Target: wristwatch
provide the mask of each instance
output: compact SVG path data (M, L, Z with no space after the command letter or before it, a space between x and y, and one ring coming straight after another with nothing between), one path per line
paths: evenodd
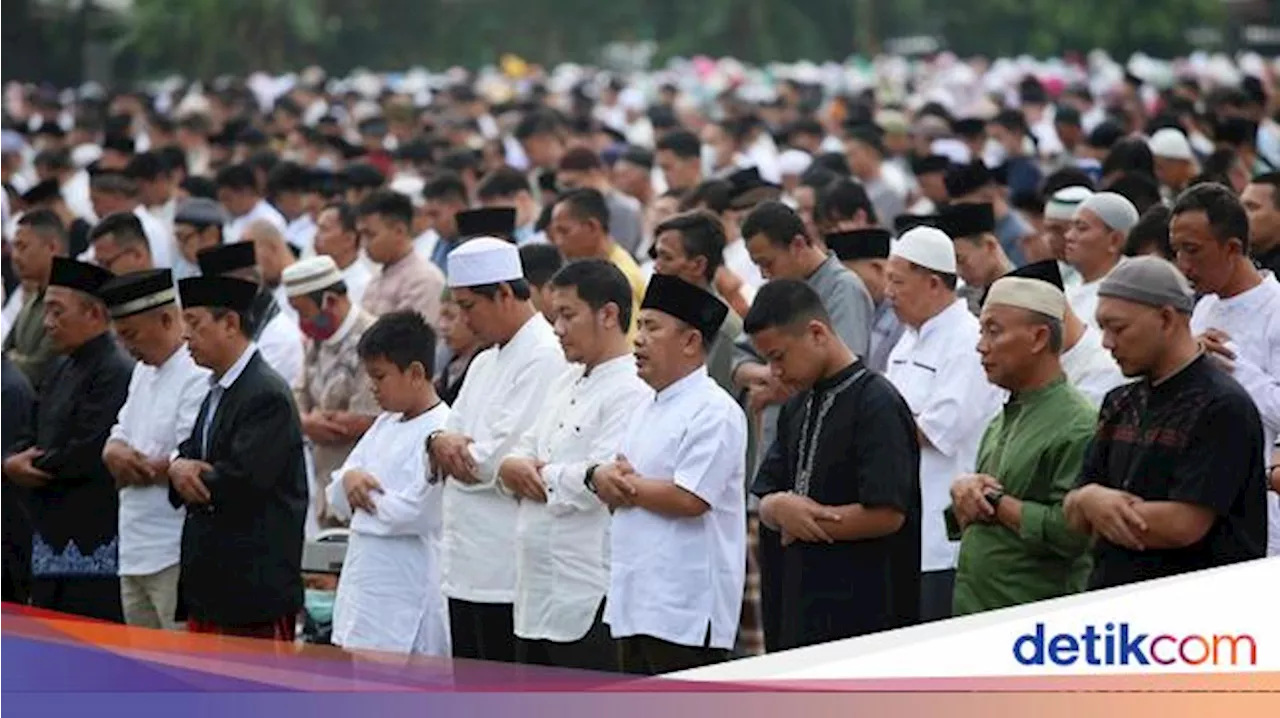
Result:
M431 432L427 437L424 444L427 453L429 454L431 450L431 444L438 436L446 432L442 429L438 429Z
M993 510L997 510L999 503L1005 494L1001 489L993 489L984 493L984 498Z
M593 494L597 494L597 488L594 479L594 474L600 464L594 464L588 468L585 475L584 484L587 489Z

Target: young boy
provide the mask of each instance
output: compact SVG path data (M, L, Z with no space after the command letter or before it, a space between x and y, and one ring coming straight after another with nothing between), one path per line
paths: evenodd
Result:
M426 482L431 473L423 447L428 434L443 426L450 410L437 394L431 380L436 335L417 312L407 311L386 314L366 331L357 349L382 412L334 475L326 493L332 510L339 518L350 521L351 534L334 607L333 643L348 650L450 656L448 613L440 592L438 545L440 538L441 487Z

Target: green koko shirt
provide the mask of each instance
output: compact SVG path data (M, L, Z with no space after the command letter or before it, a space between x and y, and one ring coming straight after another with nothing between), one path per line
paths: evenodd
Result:
M1022 500L1021 529L1018 533L998 522L970 524L962 533L954 593L955 616L1027 603L1083 591L1090 570L1089 537L1068 530L1061 502L1078 479L1086 449L1095 432L1097 409L1062 376L1044 388L1014 395L986 429L979 446L976 472L993 476L1003 485L1005 494Z

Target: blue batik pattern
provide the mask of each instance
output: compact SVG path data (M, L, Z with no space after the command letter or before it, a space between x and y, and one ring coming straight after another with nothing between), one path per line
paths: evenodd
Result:
M87 555L83 554L75 542L70 540L62 551L55 551L38 532L33 538L32 563L32 575L37 577L44 576L116 576L118 571L118 537L113 537L109 543L100 546Z

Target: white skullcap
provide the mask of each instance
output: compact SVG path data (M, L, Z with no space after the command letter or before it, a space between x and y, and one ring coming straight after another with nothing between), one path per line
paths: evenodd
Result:
M418 208L425 205L423 190L425 186L425 179L414 175L400 174L394 177L388 186L390 190L404 195L410 199L414 207Z
M97 161L102 157L103 151L101 147L96 144L89 143L79 145L72 149L70 156L72 163L76 168L81 169L85 168Z
M1003 277L992 284L985 298L985 305L1003 305L1021 308L1047 315L1061 321L1064 317L1067 303L1064 292L1048 282L1022 277Z
M1185 134L1174 128L1163 128L1154 133L1148 143L1153 156L1162 158L1191 161L1195 158L1190 144Z
M1133 203L1122 195L1112 192L1101 192L1094 194L1079 205L1075 215L1087 210L1096 215L1106 226L1115 231L1128 232L1139 220L1139 214Z
M1044 215L1045 219L1056 220L1069 220L1073 219L1075 212L1083 202L1093 195L1093 191L1083 186L1072 186L1063 188L1055 192L1045 206Z
M283 270L282 277L286 296L290 298L309 294L329 288L343 280L343 275L332 258L326 255L318 255L294 263Z
M952 239L941 230L931 227L916 227L903 234L892 246L890 256L900 257L920 267L947 274L956 274L956 258Z
M447 265L449 269L448 280L449 287L470 287L517 280L524 277L517 245L492 237L480 237L465 242L448 254Z
M803 151L795 149L789 149L780 154L777 162L780 175L800 175L806 171L812 163L812 157L807 153Z
M970 164L972 155L968 147L963 141L953 138L940 138L932 142L930 146L930 153L945 156L952 164L965 165Z

